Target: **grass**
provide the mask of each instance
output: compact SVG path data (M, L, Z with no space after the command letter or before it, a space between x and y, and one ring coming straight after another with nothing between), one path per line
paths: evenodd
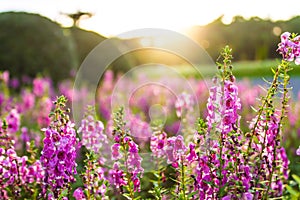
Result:
M247 77L251 78L272 76L273 75L271 70L272 66L274 69L280 62L280 60L264 60L262 61L241 61L233 62L233 71L234 75L238 78ZM180 66L176 67L177 70L185 76L190 77L198 77L196 78L210 77L214 76L217 71L217 67L212 65L209 65L205 66L198 67L199 74L193 67L189 66ZM300 67L293 64L292 66L294 69L291 73L292 76L300 76Z

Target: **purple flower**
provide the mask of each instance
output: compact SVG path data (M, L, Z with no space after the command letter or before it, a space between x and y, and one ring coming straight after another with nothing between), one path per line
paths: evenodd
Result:
M131 135L138 139L144 141L142 140L147 140L151 137L152 133L150 125L146 122L145 122L138 117L139 116L130 115L128 118L129 123L128 123L127 127L128 127L131 133Z
M86 198L82 189L83 188L78 187L80 188L78 188L74 191L73 196L76 200L85 200Z
M233 195L228 195L224 197L223 196L222 200L231 200L232 199L231 196Z
M35 98L34 93L33 95L30 91L29 93L27 90L22 92L22 97L23 101L21 107L22 105L22 111L27 111L33 108L35 103Z
M243 200L252 200L254 197L254 195L249 192L247 192L243 194Z
M7 85L9 81L9 71L4 71L4 73L3 71L1 75L0 73L0 80L4 80L2 81Z
M108 143L107 138L107 136L103 133L104 127L103 123L100 121L95 120L93 116L89 115L84 119L82 120L81 125L78 131L78 133L81 133L82 135L82 145L86 146L87 149L95 152L96 153L100 152L101 149L103 145Z
M300 156L300 145L296 151L296 155Z
M295 59L295 64L299 65L300 63L300 37L298 36L291 38L291 33L287 32L286 32L281 35L281 41L278 45L278 49L277 50L282 56L284 60L289 61L294 61Z
M177 166L176 163L179 162L186 162L185 157L186 159L186 153L187 149L184 143L184 140L182 136L180 135L176 136L178 137L172 137L168 138L166 144L164 148L165 153L166 151L167 159L167 163Z
M74 128L74 124L69 120L69 116L64 113L62 104L66 101L64 97L58 97L56 104L56 109L60 109L60 115L56 115L52 121L49 127L42 129L45 133L44 143L44 147L41 153L40 159L44 169L46 173L45 184L50 186L54 192L55 199L56 198L61 188L67 187L69 184L75 180L73 176L76 172L76 167L77 165L75 161L76 157L76 150L78 142L76 136L76 132Z
M139 178L135 177L134 176L132 180L133 180L134 187L134 191L136 191L140 192L140 182Z
M191 143L189 145L189 151L190 149L188 156L186 158L190 164L192 161L198 160L197 159L198 157L195 151L195 144Z
M112 158L113 160L117 160L121 158L122 156L119 151L120 151L120 144L118 143L114 143L116 144L113 144L111 148L112 152Z
M117 189L118 188L119 188L127 184L127 181L125 179L125 174L120 168L119 170L119 165L118 163L114 163L114 165L113 169L110 170L109 173L111 177L111 184L115 185Z
M8 126L8 132L12 134L17 132L19 130L20 122L20 116L16 109L12 109L6 118L6 119Z
M33 93L38 97L42 97L45 93L46 92L50 89L50 84L48 79L42 78L35 78L33 81Z
M163 133L159 133L158 135L152 135L151 137L150 144L150 148L153 155L154 156L158 158L166 156L165 155L165 153L164 148L167 141L166 140L167 135L164 131Z
M192 110L195 103L191 95L190 95L186 93L183 93L179 95L175 103L176 113L176 114L178 117L182 117L182 114L187 114L185 113Z

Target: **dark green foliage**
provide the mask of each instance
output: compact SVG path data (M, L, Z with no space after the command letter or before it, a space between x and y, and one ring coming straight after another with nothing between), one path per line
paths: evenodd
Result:
M70 43L60 26L60 25L46 18L36 14L32 14L21 12L7 12L0 14L0 43L1 41L0 50L0 70L9 70L13 76L22 77L22 75L27 75L33 77L37 74L50 75L55 83L69 76L71 69L75 65L72 53L71 54Z
M101 42L107 39L107 38L94 32L83 30L77 27L74 26L70 28L65 29L67 30L65 31L69 31L71 34L73 42L74 42L75 52L77 56L79 64L80 65L92 50L98 46ZM125 55L121 55L121 53L120 52L121 57L117 58L118 59L112 61L111 66L110 64L109 69L113 70L115 73L120 72L127 72L130 68L135 66L135 59L129 53ZM110 39L111 43L115 44L117 50L119 46L130 45L130 41L128 45L126 40L121 40L116 38L112 39L113 38ZM96 59L95 62L100 62L102 61ZM101 53L103 52L97 51L97 53ZM108 53L110 52L106 52L104 53Z
M72 37L72 42L74 42L75 54L76 52L79 64L83 62L87 55L99 44L106 39L105 37L98 34L97 33L84 30L81 29L77 27L73 26L73 27L64 29L68 32L70 32L70 36Z
M300 17L295 17L287 21L277 21L275 22L268 19L262 19L258 17L253 17L249 19L246 19L241 16L234 17L232 23L227 25L222 22L223 15L204 27L196 26L191 30L191 36L205 48L215 61L221 48L227 44L230 44L233 49L235 49L233 56L235 60L259 60L279 58L278 53L276 52L277 46L273 45L278 43L280 39L277 34L281 34L275 31L280 29L282 33L286 31L295 32L300 32Z

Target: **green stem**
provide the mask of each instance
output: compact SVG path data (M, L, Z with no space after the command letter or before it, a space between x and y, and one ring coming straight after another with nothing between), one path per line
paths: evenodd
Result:
M88 160L88 165L87 168L88 166L87 173L87 185L91 184L90 183L90 167L89 163L90 164ZM87 199L90 200L91 199L90 195L90 191L88 187L87 190Z
M262 155L265 148L265 145L267 133L266 132L268 128L267 122L268 123L267 121L266 124L266 125L264 129L265 129L264 140L263 138L262 148L260 152L258 164L258 170L257 170L260 174L261 167ZM259 187L256 185L258 185L259 177L255 177L255 187Z
M219 173L219 189L218 194L219 198L221 198L222 184L223 174L222 176L223 166L223 162L222 158L223 150L223 142L224 144L223 137L223 133L221 130L219 143L220 145L219 160L220 164ZM224 70L222 74L222 86L221 103L221 108L223 109L224 103L224 97L223 99L225 92L225 75L227 67L225 60L223 63ZM221 110L221 115L225 112L223 111L225 110Z
M280 143L278 144L279 146L281 142L281 139L280 134L281 126L283 119L284 119L288 101L288 89L287 87L289 83L289 77L287 73L289 69L289 67L288 62L282 62L283 71L284 73L283 92L281 113L280 119L278 125L277 131L277 135L275 139L275 145L273 150L273 154L272 169L270 174L268 187L265 194L265 199L267 199L268 194L271 187L272 180L275 167L276 167L276 155L278 146L277 147L277 141L279 138Z
M279 65L276 70L274 76L273 81L271 86L268 90L267 93L266 98L263 99L263 102L260 108L259 109L258 113L257 118L252 129L251 136L248 145L247 151L247 155L248 155L251 148L252 142L253 142L253 138L255 134L255 131L257 127L260 120L261 116L268 101L268 99L272 98L274 95L274 93L277 88L277 84L281 65ZM247 165L248 163L248 158L247 160Z
M125 153L124 154L125 160L124 165L125 163L126 175L128 182L128 189L129 195L131 199L132 200L134 200L134 192L132 187L133 187L132 183L133 185L131 178L132 180L131 174L127 171L129 171L128 168L128 161L127 163L128 158L127 153L126 154L127 150L124 144L122 145Z
M181 184L182 188L181 186L182 191L183 199L186 200L186 196L185 185L185 174L184 170L185 170L184 164L184 160L182 155L181 162Z

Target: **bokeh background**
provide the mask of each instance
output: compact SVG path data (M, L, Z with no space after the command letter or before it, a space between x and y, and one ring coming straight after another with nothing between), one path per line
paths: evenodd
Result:
M48 1L38 2L29 0L23 1L14 1L2 0L0 4L0 70L9 69L12 76L19 77L26 75L33 77L37 74L50 75L55 82L70 77L70 71L76 71L86 56L94 47L107 38L115 38L117 49L119 41L125 41L129 45L135 46L156 43L164 43L157 36L147 35L130 35L126 38L118 37L121 33L141 28L161 28L176 31L186 35L196 41L208 52L212 59L216 60L222 47L228 44L234 49L233 54L236 65L235 69L237 77L250 77L255 83L260 82L260 76L270 76L270 67L277 63L278 54L276 50L280 34L286 31L299 32L300 19L296 1L289 1L285 7L281 1L224 1L218 0L213 2L207 1L135 1ZM148 50L132 52L121 57L112 64L113 71L125 71L138 65L151 62L166 64L177 68L187 75L193 75L193 70L181 59L171 54L161 51ZM299 79L293 77L292 81L296 87L293 91L298 92L297 85L300 85ZM297 68L293 72L296 76L300 74ZM174 45L180 46L180 42L174 40ZM210 66L202 73L209 73Z

